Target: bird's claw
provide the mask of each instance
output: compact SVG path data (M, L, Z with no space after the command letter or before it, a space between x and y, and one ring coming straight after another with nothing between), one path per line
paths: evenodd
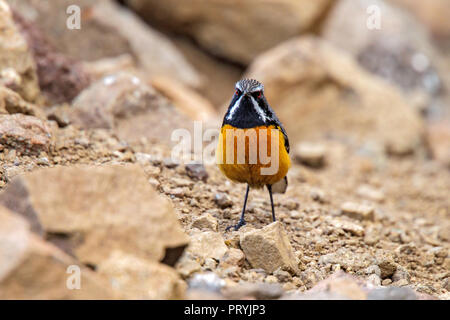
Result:
M235 225L228 226L225 230L227 232L232 228L234 228L234 231L238 231L240 228L241 227L245 225L246 224L245 220L239 220L239 222Z

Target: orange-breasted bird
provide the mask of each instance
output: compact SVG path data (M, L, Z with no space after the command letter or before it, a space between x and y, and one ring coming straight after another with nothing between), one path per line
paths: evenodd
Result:
M223 120L216 155L217 164L223 174L232 181L247 184L246 192L242 211L239 222L235 225L229 226L226 230L233 228L237 230L246 223L244 217L248 196L250 188L258 188L267 187L270 197L273 221L276 221L272 192L284 193L287 187L287 173L291 164L289 156L289 142L287 134L283 126L268 103L264 95L264 85L253 79L244 79L237 82L235 86L235 92Z

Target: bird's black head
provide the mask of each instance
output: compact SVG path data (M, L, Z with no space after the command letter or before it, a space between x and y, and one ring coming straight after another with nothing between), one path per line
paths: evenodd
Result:
M264 96L264 85L253 79L244 79L237 82L235 86L235 92L224 118L223 124L229 124L237 128L250 128L269 124L273 118L273 113L268 104Z

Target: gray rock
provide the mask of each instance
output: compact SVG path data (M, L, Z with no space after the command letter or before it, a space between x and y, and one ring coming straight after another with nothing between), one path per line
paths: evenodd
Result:
M411 288L405 287L389 287L387 288L379 288L372 290L368 293L367 299L370 300L417 300L417 297L415 293Z
M209 176L205 168L202 164L187 164L185 167L186 172L188 176L192 179L196 180L200 180L204 182L206 182Z
M246 232L240 235L240 245L245 254L246 258L254 268L262 268L268 273L272 273L280 267L293 273L299 273L297 260L295 256L291 245L282 225L277 221L261 229L253 230Z
M282 296L283 292L281 285L274 283L245 283L237 286L229 287L224 288L222 292L225 297L229 299L240 299L247 298L251 297L257 299L276 299Z
M232 206L233 204L233 203L227 195L223 193L216 193L214 197L214 202L222 209L224 209Z
M214 292L218 292L222 289L225 284L225 281L217 276L214 272L206 272L204 273L199 273L194 275L188 282L188 290L201 290Z

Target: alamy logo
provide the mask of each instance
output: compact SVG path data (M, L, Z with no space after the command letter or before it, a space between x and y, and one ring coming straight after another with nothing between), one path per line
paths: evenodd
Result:
M243 130L227 129L223 129L221 133L218 129L208 129L203 133L202 122L194 121L194 136L192 137L191 132L186 129L177 129L172 132L171 140L178 143L172 149L171 157L174 162L197 163L226 165L229 164L234 165L244 164L257 165L260 169L261 175L273 175L277 173L279 169L280 145L280 131L277 129L255 129L251 128ZM204 146L204 142L209 142Z
M66 273L71 275L66 279L66 285L67 289L72 290L80 290L81 288L81 270L79 266L75 265L71 265L67 268Z
M80 30L81 28L81 10L79 6L75 5L71 5L67 7L66 11L67 15L69 15L66 21L66 25L68 29L73 30Z
M369 30L380 30L381 28L381 10L379 6L375 5L370 5L372 6L367 7L366 13L369 15L366 21L366 25Z

